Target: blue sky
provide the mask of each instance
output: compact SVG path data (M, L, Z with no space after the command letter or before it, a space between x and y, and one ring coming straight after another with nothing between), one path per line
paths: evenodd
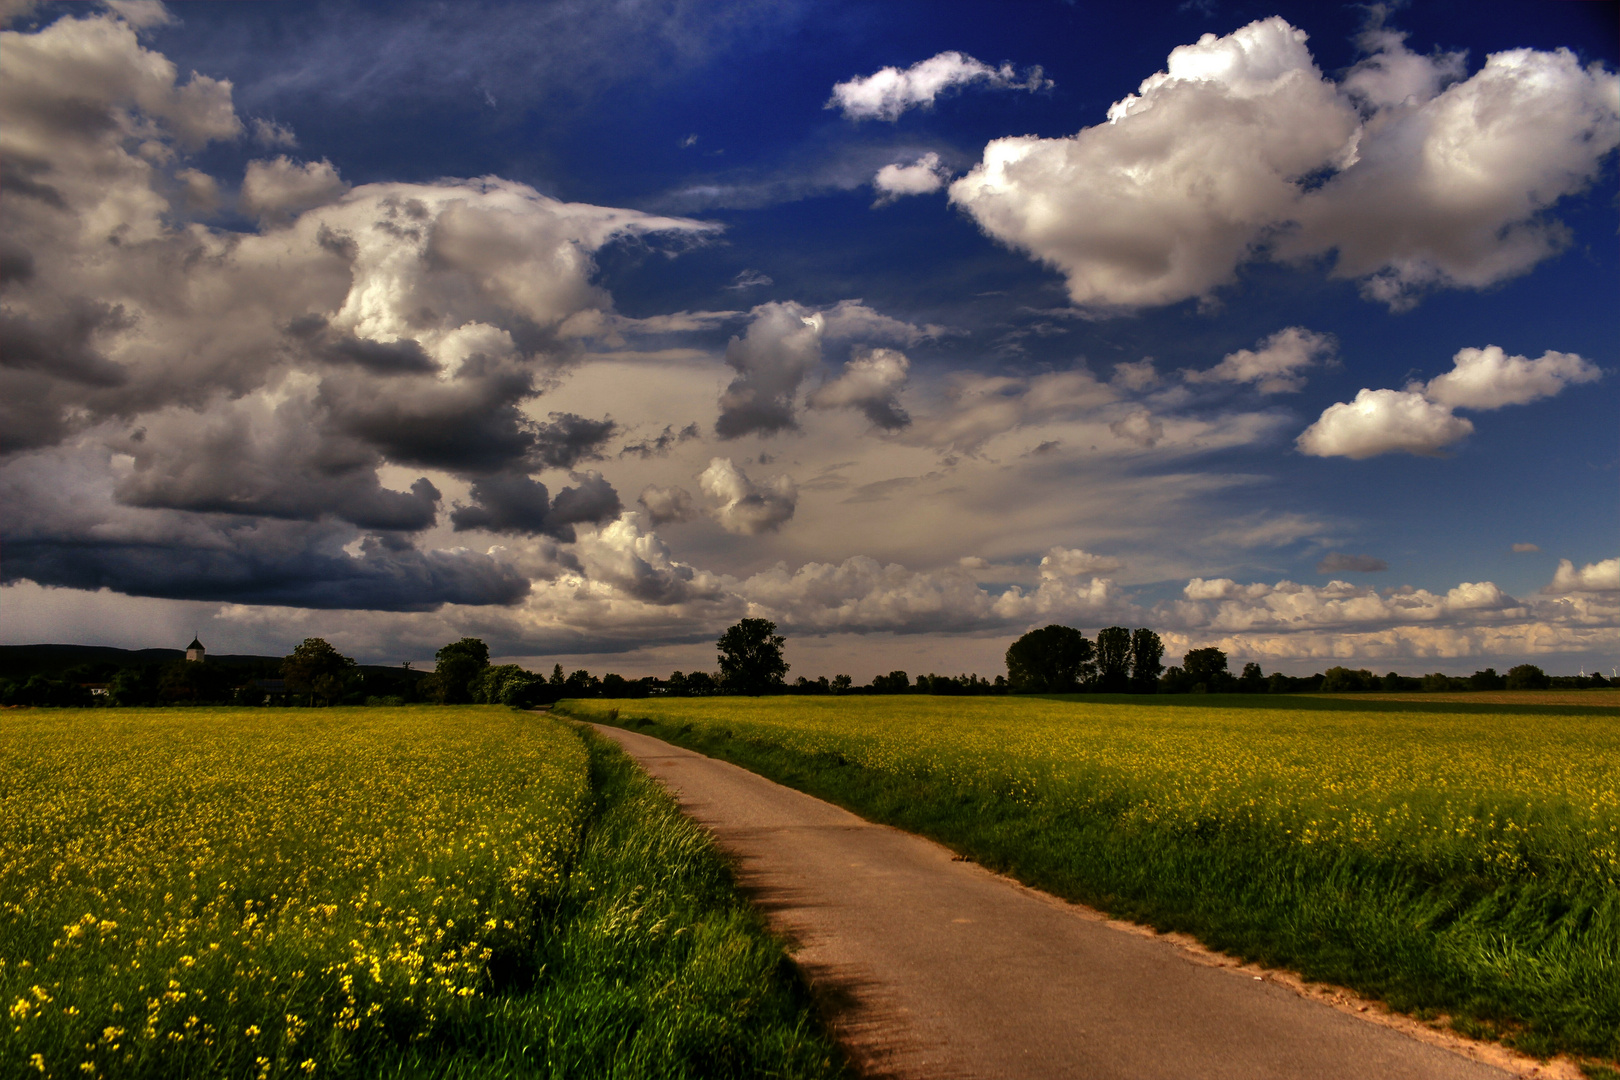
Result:
M2 637L155 646L198 629L213 650L277 652L316 634L367 660L420 660L465 633L525 662L655 673L707 665L717 631L744 614L774 618L789 635L794 674L996 670L1007 641L1032 625L1153 625L1178 650L1214 643L1269 670L1308 671L1339 662L1418 673L1535 661L1555 671L1620 663L1616 404L1617 5L1605 3L1269 5L575 3L40 5L9 3L0 52L0 221L5 239L0 368Z

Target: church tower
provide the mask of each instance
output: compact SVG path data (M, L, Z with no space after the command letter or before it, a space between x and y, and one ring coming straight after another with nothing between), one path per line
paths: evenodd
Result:
M186 661L200 662L204 661L206 650L198 638L194 637L193 641L186 647Z

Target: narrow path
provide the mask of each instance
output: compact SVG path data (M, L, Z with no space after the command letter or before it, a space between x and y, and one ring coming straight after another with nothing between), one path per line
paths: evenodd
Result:
M869 1074L913 1078L1067 1078L1149 1080L1308 1078L1312 1080L1504 1080L1511 1074L1326 1006L1250 973L1200 964L1171 942L1122 931L1078 909L952 857L948 848L879 824L736 767L625 729L597 726L675 793L686 813L707 827L737 863L740 881L795 946L794 958L829 1011L834 1030Z

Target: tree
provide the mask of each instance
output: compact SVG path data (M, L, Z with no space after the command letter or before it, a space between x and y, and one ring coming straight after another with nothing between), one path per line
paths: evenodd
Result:
M871 685L874 693L887 694L906 693L910 691L912 683L908 673L897 669L885 676L881 675L875 677Z
M341 654L323 638L307 638L282 661L280 670L289 692L321 698L328 705L342 696L358 673L355 661Z
M481 639L464 637L441 648L435 654L436 665L431 690L435 700L442 704L461 704L473 701L476 690L475 683L489 666L489 649Z
M1081 681L1090 678L1094 671L1092 642L1075 629L1057 624L1025 633L1008 648L1005 659L1008 670L1008 680L1014 692L1033 693L1065 693L1077 690Z
M838 674L833 677L830 686L831 692L835 694L841 694L846 693L852 688L853 682L852 677L846 674Z
M1116 626L1099 630L1095 646L1097 675L1096 680L1096 689L1105 693L1123 693L1128 689L1130 680L1131 652L1132 638L1128 628Z
M742 620L725 631L717 641L718 657L722 682L729 692L750 695L763 694L782 687L789 667L781 654L786 639L775 634L776 624L768 620L754 618Z
M1131 690L1137 693L1153 693L1157 691L1159 678L1164 669L1162 661L1164 646L1158 634L1150 629L1140 628L1134 631L1131 641Z
M1238 681L1240 690L1245 693L1264 693L1267 689L1267 683L1263 672L1259 664L1254 662L1245 663Z
M1535 665L1524 664L1511 667L1506 676L1505 685L1508 690L1537 690L1550 688L1551 680L1542 669Z
M1223 689L1233 679L1227 669L1227 656L1222 650L1212 647L1190 651L1185 655L1182 667L1190 690L1197 693L1200 686L1204 688L1202 692L1215 692Z
M1493 667L1489 667L1481 671L1477 671L1472 675L1468 677L1468 683L1471 689L1478 691L1489 691L1505 689L1507 685L1506 679L1497 673Z

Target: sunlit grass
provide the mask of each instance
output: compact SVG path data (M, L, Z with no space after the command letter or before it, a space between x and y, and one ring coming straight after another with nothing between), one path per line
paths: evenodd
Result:
M1539 1053L1562 1048L1613 1058L1620 1050L1620 709L1527 711L1501 706L1425 713L1393 703L1311 702L1309 708L1233 708L1218 704L909 697L694 699L618 703L624 722L737 761L880 819L928 833L1026 881L1155 925L1194 932L1212 944L1381 995L1400 1007L1438 1009ZM593 703L570 703L576 716L593 713Z

